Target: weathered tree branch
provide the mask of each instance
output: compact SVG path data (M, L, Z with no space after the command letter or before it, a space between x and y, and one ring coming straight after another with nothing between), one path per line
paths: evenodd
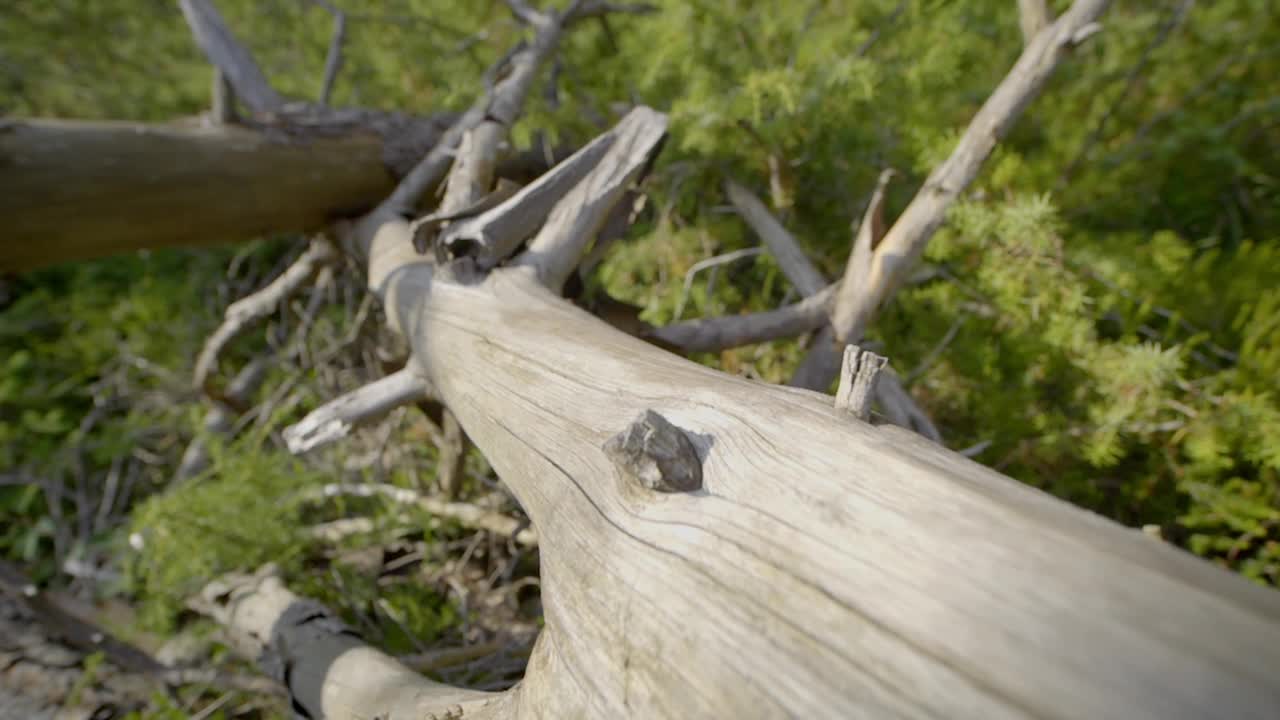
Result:
M665 137L667 124L665 116L642 106L632 110L615 128L616 138L598 165L555 205L542 228L529 244L529 248L515 261L516 265L532 268L543 283L557 292L577 266L587 248L608 215L630 185L640 176Z
M533 182L516 192L502 203L477 215L454 222L441 234L437 242L446 257L472 256L481 268L491 268L508 258L545 220L557 202L598 164L615 140L616 130L601 135Z
M892 296L945 218L945 213L955 199L976 177L983 163L1029 103L1037 96L1069 48L1073 46L1082 30L1093 26L1110 0L1077 0L1070 9L1029 43L1014 66L974 117L951 155L933 171L875 251L866 283L856 289L857 297L842 308L834 336L853 343L861 338L880 307ZM805 387L825 387L830 384L833 374L806 379Z
M822 327L829 323L829 309L836 290L836 286L829 286L818 293L810 296L797 303L766 312L696 319L654 328L647 333L647 337L653 337L687 352L711 352L751 344L793 337Z
M284 231L308 232L322 229L333 219L372 207L391 190L393 177L384 161L385 143L375 134L358 130L330 136L283 138L237 126L196 127L54 120L14 120L0 134L0 211L5 223L5 240L0 245L0 270L20 270L145 248L209 245Z
M1018 0L1018 5L1020 28L1023 36L1024 44L1029 44L1036 34L1049 24L1051 20L1051 15L1046 0Z
M367 645L333 613L317 603L296 596L283 585L272 566L268 566L251 575L230 575L211 582L191 604L194 609L217 620L227 631L239 655L256 660L262 670L284 685L295 708L306 718L420 720L424 718L491 717L505 705L506 696L458 689L429 680L383 653Z
M334 19L334 28L329 47L327 52L321 89L318 101L321 106L329 104L334 84L343 63L343 45L345 41L346 29L346 16L344 12L326 0L312 0L318 5L331 14Z
M928 415L923 411L903 385L897 374L892 367L885 367L878 377L875 387L876 401L886 420L890 423L913 431L937 443L942 443L943 437Z
M857 230L851 254L846 264L840 291L837 295L832 314L832 325L834 329L834 339L837 344L847 344L857 340L845 334L852 321L851 317L862 289L866 287L870 274L874 249L882 240L885 234L884 209L887 186L896 173L892 169L885 169L880 175L871 199Z
M256 113L269 113L280 109L285 103L266 79L249 51L240 44L210 0L179 0L182 11L195 38L209 60L227 78L241 100Z
M462 141L465 134L472 131L472 154L478 153L486 159L475 162L490 164L500 142L522 110L524 101L540 66L558 47L563 27L559 17L553 17L538 27L535 37L529 45L518 48L493 69L491 76L501 76L487 91L445 134L441 141L401 182L382 206L382 213L410 214L427 189L440 180L450 166L454 150ZM467 192L454 198L466 197L468 204L478 198L476 184L472 179L467 184Z
M384 415L399 406L420 401L431 395L430 385L411 367L406 367L327 403L313 411L297 423L286 428L282 434L291 453L300 454L347 436L355 425Z
M818 293L829 285L821 273L804 252L796 238L784 228L757 197L744 187L728 179L725 183L726 194L738 212L764 242L778 263L783 273L804 297L808 297Z
M234 123L236 119L234 90L221 70L215 67L212 76L211 99L211 107L210 116L214 124L223 125Z
M859 284L864 284L873 247L884 235L883 208L885 187L894 174L892 170L884 170L858 229L843 281L829 286L822 274L805 253L794 236L789 233L756 196L745 188L729 180L725 188L740 213L780 259L778 263L787 277L807 299L790 309L733 318L717 318L701 321L705 325L682 324L653 332L655 336L680 347L710 350L726 347L720 343L752 339L758 341L778 339L821 328L789 383L793 386L825 393L841 366L843 355L842 346L835 339L834 315L837 302L849 303ZM896 394L887 382L873 385L876 400L883 405L909 406L911 412L886 414L890 419L908 417L925 421L902 425L908 428L922 428L928 438L938 440L940 435L925 413L899 383ZM809 326L810 312L820 307L825 314L818 325ZM699 330L709 335L704 341L689 335ZM809 292L815 286L822 287L817 293Z
M274 313L286 299L296 292L318 272L323 265L334 261L338 257L336 249L329 240L318 236L309 246L283 273L264 288L229 305L226 310L224 322L207 338L197 359L193 373L193 385L198 388L209 388L211 376L216 370L219 357L223 348L252 324Z
M392 485L378 484L327 484L316 490L315 497L326 498L342 496L365 497L382 497L400 504L416 506L432 515L456 521L466 527L489 532L512 539L519 544L528 547L537 547L537 533L514 518L467 503L443 500Z

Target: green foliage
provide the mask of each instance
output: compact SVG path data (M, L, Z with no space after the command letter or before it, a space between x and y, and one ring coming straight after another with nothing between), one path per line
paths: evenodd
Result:
M232 570L250 570L271 561L287 571L295 567L307 540L301 531L302 489L321 480L301 463L283 454L262 452L253 438L233 443L214 454L213 466L204 480L185 484L148 499L133 511L131 533L143 543L145 551L130 556L129 573L145 602L141 618L153 627L165 628L182 608L186 599L197 593L210 579Z
M73 512L67 496L84 490L90 476L99 482L138 448L165 454L174 439L163 429L185 425L185 408L162 400L186 381L178 376L215 319L214 309L206 310L208 293L226 264L225 252L142 254L31 273L16 281L15 299L0 315L0 469L24 469L37 484L0 486L0 551L33 565L46 560L56 540L53 512ZM160 478L155 467L141 471L139 491ZM176 305L192 309L180 322L171 311ZM38 575L53 570L49 566L37 566Z

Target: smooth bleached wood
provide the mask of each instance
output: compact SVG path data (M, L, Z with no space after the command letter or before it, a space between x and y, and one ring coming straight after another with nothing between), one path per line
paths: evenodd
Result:
M383 287L395 325L408 329L416 358L539 529L546 626L523 683L510 693L507 717L807 717L1126 718L1273 717L1280 689L1265 668L1280 666L1280 597L1193 557L1011 480L907 432L852 422L823 395L732 378L661 351L609 327L547 291L526 268L499 269L478 285L433 282L430 267L420 264L389 274ZM622 483L604 445L649 409L683 430L702 458L702 489L692 493L643 492ZM385 227L373 246L375 267L391 265L407 237L407 225Z

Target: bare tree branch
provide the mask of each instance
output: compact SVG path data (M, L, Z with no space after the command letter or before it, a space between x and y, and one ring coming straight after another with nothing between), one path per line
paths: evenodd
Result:
M215 66L212 75L211 102L211 119L215 124L224 125L234 123L236 119L234 91L223 72Z
M615 127L616 139L599 164L556 204L543 227L530 243L528 250L515 260L515 264L533 268L541 282L553 290L559 290L576 267L588 245L628 187L646 168L665 137L667 125L666 116L644 107L636 107Z
M881 172L874 192L858 228L850 255L832 313L832 325L835 331L834 338L837 345L846 345L854 341L845 334L852 321L852 316L859 295L866 286L870 273L874 249L882 240L885 234L884 207L887 186L896 173L891 168Z
M597 165L616 139L616 131L612 130L603 134L500 204L484 212L452 223L441 233L437 244L448 258L465 254L475 258L481 268L493 267L505 259L544 222L556 203Z
M843 353L836 337L834 317L837 302L850 303L867 276L874 246L884 235L883 209L885 189L895 172L887 168L882 173L857 232L852 253L843 280L835 285L827 285L825 278L800 247L797 241L753 194L731 180L725 187L738 210L777 256L784 273L808 299L789 310L700 321L704 325L682 324L656 330L651 334L688 351L721 349L721 343L745 340L756 342L782 338L821 328L789 384L825 393L842 365ZM937 438L938 433L923 411L905 390L895 395L885 382L874 384L875 399L882 404L909 405L911 418L926 418L925 423L903 424L906 428L927 427L926 437ZM809 311L819 307L827 314L825 323L809 327ZM806 290L821 282L822 288L817 294ZM692 332L708 333L705 339L691 337ZM886 414L892 419L906 417L903 413ZM808 305L819 296L823 298L820 304Z
M430 397L430 385L411 367L406 367L325 404L310 413L299 422L286 428L282 433L290 453L300 454L346 436L356 424L384 415L396 407Z
M213 4L211 0L179 0L184 16L198 43L211 63L225 75L238 95L253 112L264 113L276 111L284 105L283 100L269 84L250 52L238 42Z
M1070 9L1029 43L1014 66L974 117L951 155L933 171L876 250L866 284L858 289L857 299L845 308L834 334L851 342L860 339L881 305L892 296L945 218L945 213L955 199L976 177L983 163L1029 103L1037 96L1082 29L1092 26L1111 0L1077 0ZM826 387L834 377L828 375L824 378L814 378L807 387Z
M795 238L774 217L759 198L744 187L731 180L726 180L725 185L726 194L739 213L768 247L784 273L801 294L807 297L822 291L829 284L805 253Z
M715 276L714 270L721 265L728 264L749 257L754 257L765 250L760 247L752 247L729 252L699 261L690 267L685 274L681 294L674 312L673 320L678 321L683 315L683 311L691 291L693 279L699 272L712 267L713 272L708 282L707 292L708 296L712 295Z
M443 176L453 160L454 150L462 141L464 134L475 129L476 136L473 140L474 151L495 152L498 142L518 116L539 67L557 49L563 28L559 20L539 26L533 42L514 51L493 68L491 76L499 76L488 91L450 127L437 145L410 171L380 208L381 213L410 214L422 195Z
M745 345L793 337L829 324L829 309L836 292L836 286L829 286L818 293L810 296L798 303L765 312L704 318L653 328L647 335L679 348L685 352L710 352Z
M400 504L417 506L431 515L456 521L465 527L485 531L515 540L518 544L528 547L537 547L537 534L527 524L508 516L467 503L446 501L392 485L367 483L359 484L335 484L325 485L308 494L309 498L328 498L342 496L365 497L382 497Z
M343 44L345 40L346 28L346 16L343 11L326 0L313 0L313 2L333 15L334 19L333 33L326 57L321 91L319 97L319 103L323 106L329 104L334 84L343 63Z
M212 617L226 629L234 647L241 656L255 660L264 671L285 686L292 703L304 717L349 720L376 718L400 719L438 717L491 717L502 699L498 695L455 688L429 680L361 640L336 615L318 603L293 594L282 583L274 566L267 566L252 575L232 574L211 582L190 604L196 611Z
M318 236L288 269L264 288L228 306L223 323L207 339L197 359L193 375L194 387L210 390L210 377L217 367L218 359L224 347L252 324L275 312L283 301L297 291L325 265L333 261L338 257L336 248L325 238Z
M937 443L943 443L943 438L931 419L915 401L903 385L897 374L892 367L886 367L879 377L875 387L877 404L889 423L911 430Z

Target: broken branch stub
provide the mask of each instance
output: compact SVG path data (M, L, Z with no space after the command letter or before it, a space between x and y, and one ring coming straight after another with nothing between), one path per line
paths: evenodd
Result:
M836 408L844 410L864 421L868 420L879 374L887 363L887 358L861 349L853 344L845 346L839 384L835 401Z
M434 244L439 250L439 244L434 243L440 228L462 222L473 217L486 214L494 208L502 205L520 190L520 185L504 178L499 180L494 190L471 204L455 212L447 211L443 203L440 210L415 220L410 226L414 247L421 254L425 254ZM443 257L437 252L437 260L442 261L447 260L448 256Z
M459 717L492 718L498 714L504 696L444 686L418 674L390 656L363 642L334 612L316 602L294 594L282 582L275 567L268 565L251 574L230 574L214 580L189 602L193 609L216 620L224 628L231 645L244 657L254 659L263 671L284 686L299 718L382 718L386 720L419 720L432 717Z
M606 218L628 187L647 169L666 135L667 116L645 106L637 106L615 127L615 140L599 163L564 197L554 206L545 224L530 243L528 250L517 258L516 264L534 269L541 284L558 291L575 268Z
M702 487L702 466L696 450L684 431L677 427L653 410L645 410L628 427L605 443L603 449L625 480L654 491L667 493L696 491Z

